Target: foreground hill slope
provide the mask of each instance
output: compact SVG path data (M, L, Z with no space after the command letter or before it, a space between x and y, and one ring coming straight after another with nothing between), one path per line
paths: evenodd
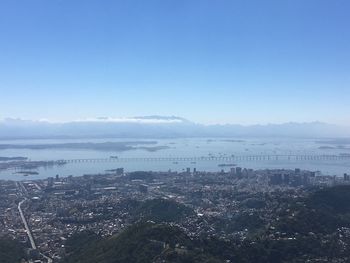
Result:
M240 242L213 238L192 239L184 231L173 224L170 219L178 219L172 216L163 218L158 210L170 206L174 208L174 204L165 204L160 200L144 203L138 212L145 215L145 219L156 218L158 222L141 222L135 223L118 235L104 239L92 233L84 232L76 235L67 241L67 254L66 263L118 263L131 262L135 263L168 262L229 262L259 263L268 262L350 262L350 186L341 186L319 190L311 190L308 196L285 201L281 205L282 209L272 212L274 220L255 235ZM165 223L160 221L165 218Z
M9 239L1 236L0 241L0 263L13 263L20 262L22 258L26 257L25 256L23 248L19 243L14 240Z
M84 232L73 237L67 244L67 251L69 255L65 262L70 263L118 263L131 262L136 263L159 262L186 262L220 262L202 252L197 250L193 241L178 228L173 226L146 222L136 224L130 227L120 234L116 236L103 240L95 236L91 233Z

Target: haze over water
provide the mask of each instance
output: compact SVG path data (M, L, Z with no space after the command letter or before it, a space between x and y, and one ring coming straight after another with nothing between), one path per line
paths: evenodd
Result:
M0 150L0 156L22 156L34 161L42 161L78 159L107 159L112 156L125 157L195 157L247 155L331 155L350 154L350 147L346 145L330 145L325 142L320 144L320 140L312 139L268 138L199 138L159 139L155 140L145 139L107 139L57 140L26 140L2 141L1 144L23 144L27 145L90 142L96 143L107 142L140 142L134 150L123 151L84 149L44 149L40 150L26 149L6 149ZM14 170L0 171L0 179L8 179L21 180L46 178L58 174L62 176L80 176L84 174L104 173L108 170L123 167L127 171L145 170L162 171L172 170L181 172L188 167L192 169L207 171L219 171L223 169L228 171L231 167L219 167L218 164L232 164L232 162L222 161L180 161L176 162L170 161L154 161L148 162L144 161L114 162L70 163L66 165L36 169L40 174L26 177L20 174L14 174ZM252 161L235 161L234 164L241 167L257 169L274 168L291 169L298 168L315 171L319 171L326 175L335 175L340 176L350 171L350 165L347 160L289 160L278 160ZM146 150L141 147L149 145L144 142L154 142L154 148L159 146L159 150Z

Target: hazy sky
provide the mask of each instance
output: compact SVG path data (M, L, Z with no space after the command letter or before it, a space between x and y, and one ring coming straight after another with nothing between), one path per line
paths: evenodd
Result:
M350 0L278 0L272 1L224 0L142 0L138 1L98 0L0 0L0 118L13 117L36 119L66 120L79 118L103 116L178 115L200 123L258 123L298 121L320 121L350 124Z

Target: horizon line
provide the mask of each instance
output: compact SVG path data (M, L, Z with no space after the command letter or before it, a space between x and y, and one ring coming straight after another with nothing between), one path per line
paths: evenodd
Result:
M44 118L36 119L26 119L19 117L8 117L0 118L0 122L30 122L37 123L58 124L81 123L124 123L157 124L163 124L190 123L198 125L209 126L216 126L237 125L246 127L253 126L285 125L288 124L296 124L300 125L305 124L324 124L329 125L349 127L349 125L343 124L339 124L321 121L317 120L311 121L287 121L277 122L255 123L249 123L245 124L237 122L209 122L205 123L189 120L185 118L173 115L166 116L158 115L145 115L147 116L124 117L105 117L81 118L66 120L57 120Z

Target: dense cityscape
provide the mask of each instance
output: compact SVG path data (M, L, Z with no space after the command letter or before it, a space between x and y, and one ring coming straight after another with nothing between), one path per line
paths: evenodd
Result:
M251 240L262 231L269 231L268 238L275 240L294 240L299 237L297 233L282 232L274 226L278 220L277 215L282 212L292 218L296 215L288 206L288 202L305 197L315 189L330 188L350 183L350 176L345 173L343 178L332 176L325 176L314 172L297 169L293 170L255 170L236 167L232 167L229 172L222 171L213 173L188 169L184 172L136 172L126 173L123 168L117 168L106 174L91 175L48 178L44 180L0 181L1 193L0 205L1 209L1 236L18 241L24 249L23 262L64 262L70 258L66 248L67 241L78 233L91 232L102 238L106 238L117 235L132 225L141 222L149 222L162 223L177 227L191 239L206 239L215 238L240 244L247 240ZM229 256L225 262L231 262Z

